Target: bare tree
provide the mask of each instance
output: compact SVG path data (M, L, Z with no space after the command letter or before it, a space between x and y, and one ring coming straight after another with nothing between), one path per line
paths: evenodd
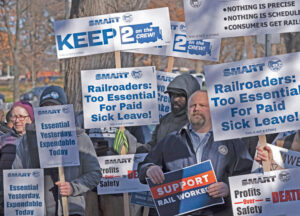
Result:
M20 8L20 4L19 0L11 1L5 0L1 0L0 3L1 14L1 18L4 24L3 28L7 34L8 36L8 40L12 57L14 68L14 90L13 97L14 101L18 100L19 96L19 82L20 68L19 63L20 41L20 18L22 10Z
M36 76L37 72L41 70L45 70L48 66L49 60L56 61L54 49L51 53L51 47L54 47L54 36L53 23L54 19L59 18L63 18L64 12L63 8L64 4L53 0L32 0L27 2L28 8L24 16L26 20L26 22L23 27L24 35L27 35L23 41L23 48L21 54L22 59L22 63L28 72L30 70L32 85L34 88L36 84Z
M108 53L106 54L102 54L90 56L81 57L77 58L72 58L65 60L65 90L69 103L73 104L76 112L82 110L82 100L80 70L111 68L115 67L114 57L114 53ZM148 0L117 0L113 1L109 0L87 0L83 1L77 0L73 0L72 3L70 15L70 18L76 18L80 17L91 16L121 12L132 11L142 9L146 9L148 4ZM129 67L134 65L134 61L133 54L125 53L121 54L122 62L122 67Z
M295 52L299 52L300 50L300 34L299 32L296 32L292 33L287 33L283 34L285 45L286 43L286 49L287 53Z

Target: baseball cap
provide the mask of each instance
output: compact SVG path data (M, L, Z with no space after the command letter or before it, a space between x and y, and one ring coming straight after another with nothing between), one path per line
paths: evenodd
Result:
M46 88L41 95L40 100L40 106L42 106L46 103L50 103L49 102L56 104L54 105L62 105L67 104L67 100L66 95L64 91L61 87L52 85Z

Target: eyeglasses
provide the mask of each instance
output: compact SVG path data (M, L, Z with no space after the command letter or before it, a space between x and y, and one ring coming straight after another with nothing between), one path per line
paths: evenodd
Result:
M18 119L21 121L24 121L28 116L29 118L29 115L25 116L19 115L21 116L11 116L11 120L14 121Z

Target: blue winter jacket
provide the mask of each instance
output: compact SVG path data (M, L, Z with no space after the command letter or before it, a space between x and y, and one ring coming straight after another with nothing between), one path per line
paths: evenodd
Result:
M197 163L196 157L189 133L187 131L188 125L185 125L182 129L177 132L173 132L169 134L156 145L148 155L145 160L138 165L138 170L139 178L142 183L146 183L146 173L147 167L154 164L158 165L162 168L163 172L167 172L180 169ZM239 139L220 141L214 141L212 136L211 136L204 148L201 161L211 160L218 182L224 182L228 184L228 177L236 175L240 175L250 173L253 161L245 146L245 144ZM232 215L230 199L229 197L225 199L225 205L213 206L196 213L196 215Z

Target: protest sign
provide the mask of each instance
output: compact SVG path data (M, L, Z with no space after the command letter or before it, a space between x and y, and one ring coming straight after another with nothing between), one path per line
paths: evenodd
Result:
M157 71L157 80L158 102L159 118L172 111L171 110L171 104L169 95L167 93L163 93L167 90L167 87L169 84L178 74L162 72L161 71Z
M288 149L279 147L275 145L269 144L267 145L271 148L273 161L272 162L271 168L276 169L277 167L286 168L284 169L292 168L296 168L300 167L300 152L293 151ZM253 164L252 168L252 172L256 172L256 170L260 169L260 166L258 162L254 161Z
M142 184L140 182L137 175L137 169L138 163L143 161L146 155L147 154L130 154L126 155L122 155L110 156L97 157L101 168L101 172L103 176L100 181L97 187L98 194L111 194L131 192L149 191L148 185Z
M82 90L83 98L84 124L85 128L109 127L132 126L158 124L158 112L157 85L156 72L154 67L139 67L135 68L118 68L114 69L92 70L81 71Z
M34 112L36 129L37 141L38 145L40 162L41 168L45 168L65 166L77 166L80 164L79 159L79 155L77 143L76 129L75 125L73 105L61 105L59 106L55 106L35 107Z
M223 198L213 198L208 195L207 191L207 187L213 183L217 182L214 171L211 164L210 160L191 166L187 167L181 170L173 171L164 174L165 178L164 182L161 184L153 184L150 179L146 179L148 184L149 184L151 193L155 203L156 208L160 216L161 215L180 215L207 207L224 203Z
M171 43L168 45L148 48L129 50L125 51L128 52L140 53L157 55L178 57L183 58L204 60L215 61L219 60L220 47L221 43L221 39L197 40L187 40L186 35L186 27L184 22L179 22L171 21L171 26L172 34Z
M105 127L101 128L91 128L89 131L89 137L92 138L114 138L115 136L115 134L118 128L114 127Z
M171 35L169 12L168 8L166 6L165 8L161 8L145 10L111 14L73 19L57 21L54 24L57 55L59 59L103 53L111 52L113 51L165 45L169 43Z
M214 2L202 0L184 0L184 8L185 20L187 27L187 33L188 39L207 39L231 37L253 35L268 34L290 32L300 32L300 2L295 0L225 0L214 0Z
M287 215L294 216L299 215L300 193L300 183L299 181L300 169L289 169L285 170L281 170L254 174L229 177L230 189L233 212L235 216L247 215L248 216L255 215L274 216Z
M135 204L152 208L155 208L155 205L152 197L150 191L145 191L141 192L137 192L131 193L131 198L130 202L131 204Z
M15 170L3 170L4 194L4 215L12 216L23 215L44 215L44 210L45 206L44 199L44 176L43 169L19 169Z
M284 55L261 58L229 63L209 66L205 66L206 81L207 85L214 136L215 141L237 138L294 130L300 128L299 113L299 108L300 88L300 65L299 63L300 53L293 53Z

